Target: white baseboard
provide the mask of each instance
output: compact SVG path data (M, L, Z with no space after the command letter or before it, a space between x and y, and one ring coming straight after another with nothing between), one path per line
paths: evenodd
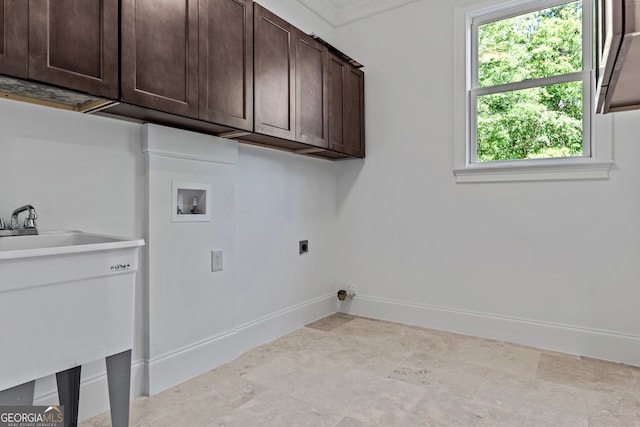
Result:
M298 329L309 323L337 312L337 300L335 292L331 293L274 313L256 320L241 325L236 328L236 344L240 355L241 354L260 345L274 340Z
M243 353L257 346L287 334L315 320L336 312L335 293L327 295L293 306L237 327L232 330L161 356L148 361L148 394L153 395L165 390L233 360Z
M426 327L441 330L537 347L555 351L633 365L640 366L640 337L612 332L510 317L501 316L405 302L358 295L352 301L339 305L339 311L356 315Z
M152 396L180 383L197 376L234 359L238 356L235 349L234 340L234 332L230 331L159 357L147 361L148 371L148 395Z
M78 420L84 420L103 412L109 410L109 404L108 387L106 371L103 371L88 378L83 379L81 383L78 416ZM130 392L132 398L142 395L144 384L144 364L142 360L132 361L131 374L131 387ZM48 378L46 390L34 396L34 405L58 405L59 401L54 379Z

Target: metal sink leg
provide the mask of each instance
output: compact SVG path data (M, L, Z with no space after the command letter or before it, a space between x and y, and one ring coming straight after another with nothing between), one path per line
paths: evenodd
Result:
M78 415L81 372L81 365L68 370L56 373L56 377L60 404L64 407L64 423L65 427L77 427L78 423Z
M130 386L131 364L131 350L106 357L107 374L111 412L112 427L129 427Z

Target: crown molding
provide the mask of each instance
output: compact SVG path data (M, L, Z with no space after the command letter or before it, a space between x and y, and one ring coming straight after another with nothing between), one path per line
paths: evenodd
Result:
M400 7L419 0L363 0L352 5L339 8L337 8L328 0L297 0L302 4L308 8L325 21L335 28Z

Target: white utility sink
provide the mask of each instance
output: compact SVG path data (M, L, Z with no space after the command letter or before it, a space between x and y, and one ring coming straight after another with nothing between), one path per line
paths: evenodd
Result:
M37 235L13 236L0 237L0 260L5 259L52 255L104 250L119 248L134 247L144 245L144 241L140 240L130 240L117 237L86 233L79 231L51 231L47 232L41 232Z
M138 268L138 252L144 241L72 231L42 232L38 235L0 237L0 390L4 390L42 377L131 349L133 342L133 322L135 275Z

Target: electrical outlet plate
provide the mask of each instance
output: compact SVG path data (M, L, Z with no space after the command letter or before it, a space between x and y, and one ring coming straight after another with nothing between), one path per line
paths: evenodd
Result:
M223 269L223 251L212 251L211 254L211 271L213 272L222 271Z

